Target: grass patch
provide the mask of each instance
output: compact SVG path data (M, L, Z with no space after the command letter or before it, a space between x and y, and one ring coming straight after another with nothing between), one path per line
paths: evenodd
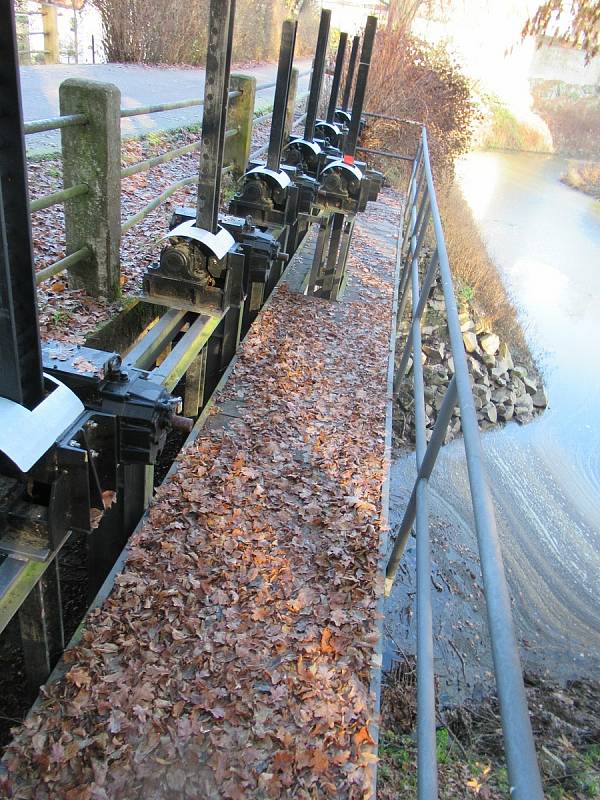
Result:
M561 178L562 182L571 187L587 194L597 199L600 199L600 162L583 162L571 161L568 166L567 171Z
M260 105L254 108L253 117L255 120L261 117L266 114L273 113L273 104L266 104L264 105Z
M499 149L547 153L553 151L552 141L541 120L537 125L534 116L530 120L518 118L516 114L503 104L494 100L488 107L480 137L480 146L484 149Z
M529 675L525 681L545 796L549 800L586 800L600 797L600 731L597 712L600 695L600 683L577 681L561 687L538 676ZM503 800L510 796L510 786L503 754L503 744L498 703L493 694L483 700L439 711L436 738L440 800ZM380 735L377 795L380 800L417 800L416 692L413 656L408 656L387 674L382 690L382 723Z

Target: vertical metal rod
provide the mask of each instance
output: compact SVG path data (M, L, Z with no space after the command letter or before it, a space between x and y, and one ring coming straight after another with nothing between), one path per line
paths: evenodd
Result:
M267 161L267 167L276 172L280 170L281 154L284 142L284 132L287 108L292 72L297 29L297 21L285 20L282 27L281 40L272 119Z
M37 300L29 208L26 158L24 141L21 92L19 79L17 39L12 1L0 0L0 67L2 131L0 138L0 341L2 345L0 353L0 395L32 409L41 401L44 393L37 307Z
M360 41L360 36L357 35L353 37L348 69L343 95L342 104L342 110L347 111L350 103L350 99L356 63Z
M409 259L407 259L401 277L399 291L399 307L398 311L399 319L403 318L408 297L409 278L411 274L410 263L411 263ZM411 212L411 216L410 231L408 241L412 241L416 225L417 214L416 205L413 205Z
M448 329L454 361L466 457L486 600L488 619L511 791L514 800L542 800L543 792L528 710L509 594L505 576L491 493L484 464L483 453L458 316L452 278L433 181L426 132L423 128L422 135L424 168L430 200L432 217L440 260L440 270L447 313Z
M226 124L231 56L235 9L235 0L211 0L210 6L202 133L202 146L201 150L196 222L198 227L213 233L217 232Z
M419 256L422 244L426 233L428 229L430 220L429 208L429 204L427 201L424 205L417 220L416 230L417 234L417 243L415 251L415 257Z
M416 487L416 552L417 600L417 759L418 800L438 800L436 745L435 685L434 672L432 614L430 584L431 562L428 515L427 480L418 477ZM414 326L413 341L414 401L417 475L420 473L427 448L425 421L424 381L421 357L422 347L420 325ZM413 233L411 244L411 273L412 319L415 320L420 295L417 238Z
M414 195L412 201L412 207L417 208L418 205L419 211L418 218L414 225L418 226L420 217L421 217L423 210L429 203L427 192L423 192L423 196L420 203L418 201L422 186L424 182L423 173L421 170L421 173L417 175L414 186ZM402 252L410 240L409 236L405 235L402 245ZM407 229L407 233L408 235L408 227Z
M307 107L307 115L305 123L305 128L304 139L308 141L313 141L314 137L314 131L317 115L323 78L331 18L331 10L324 9L321 13L320 23L311 79L310 92Z
M344 155L353 159L356 151L365 96L372 53L377 25L377 17L369 16L366 23L354 97L349 131L344 146Z
M414 161L410 179L408 185L407 201L403 217L403 225L405 225L416 194L417 186L417 175L420 167L421 149L421 144L420 141Z
M331 88L330 99L326 119L327 123L333 123L336 109L339 91L348 36L346 32L341 32L339 42Z
M423 478L429 479L431 475L440 449L443 443L448 425L457 401L456 381L453 377L445 394L425 455L402 520L386 567L385 590L386 597L390 594L409 535L415 521L416 509L416 496L418 479Z
M432 255L425 275L417 308L416 316L413 320L404 348L400 363L394 377L395 387L401 383L405 376L411 351L415 326L420 325L422 316L438 265L438 254L436 249Z

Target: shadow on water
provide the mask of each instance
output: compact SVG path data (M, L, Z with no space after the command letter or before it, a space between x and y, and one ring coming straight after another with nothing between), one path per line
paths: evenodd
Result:
M460 184L506 285L517 306L533 353L539 358L550 402L549 409L526 428L510 423L505 428L483 435L483 446L497 514L499 532L525 666L561 680L598 674L600 663L600 445L600 215L593 200L559 182L566 167L562 159L527 154L473 153L460 163L458 173ZM442 450L431 484L432 538L438 540L432 585L434 600L434 634L440 637L436 654L442 686L452 698L465 689L472 695L491 675L479 568L462 442L456 440ZM406 567L388 604L388 653L413 634L411 562L414 557L414 538L409 544ZM392 522L399 523L414 475L414 454L398 457L392 470Z

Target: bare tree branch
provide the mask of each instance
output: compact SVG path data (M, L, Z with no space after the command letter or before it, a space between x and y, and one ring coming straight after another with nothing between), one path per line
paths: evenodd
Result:
M586 56L586 64L600 52L600 3L596 0L548 0L537 9L534 15L527 20L522 32L522 37L530 36L548 36L557 41L582 49Z

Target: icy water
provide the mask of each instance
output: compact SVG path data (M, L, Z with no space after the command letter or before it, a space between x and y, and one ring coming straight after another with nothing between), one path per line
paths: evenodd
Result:
M529 343L541 366L550 403L546 413L524 428L514 423L482 437L524 663L559 679L600 674L600 211L592 199L563 185L559 180L567 165L555 157L509 153L472 153L459 164L459 182L507 288L517 304ZM450 687L457 682L457 674L465 671L470 688L489 679L489 660L478 569L473 557L476 550L462 443L459 439L442 450L431 484L432 535L452 544L434 563L434 631L443 636L437 654L440 672ZM389 652L414 626L408 608L414 588L406 574L388 607ZM414 471L414 454L395 461L392 474L392 520L400 518Z

